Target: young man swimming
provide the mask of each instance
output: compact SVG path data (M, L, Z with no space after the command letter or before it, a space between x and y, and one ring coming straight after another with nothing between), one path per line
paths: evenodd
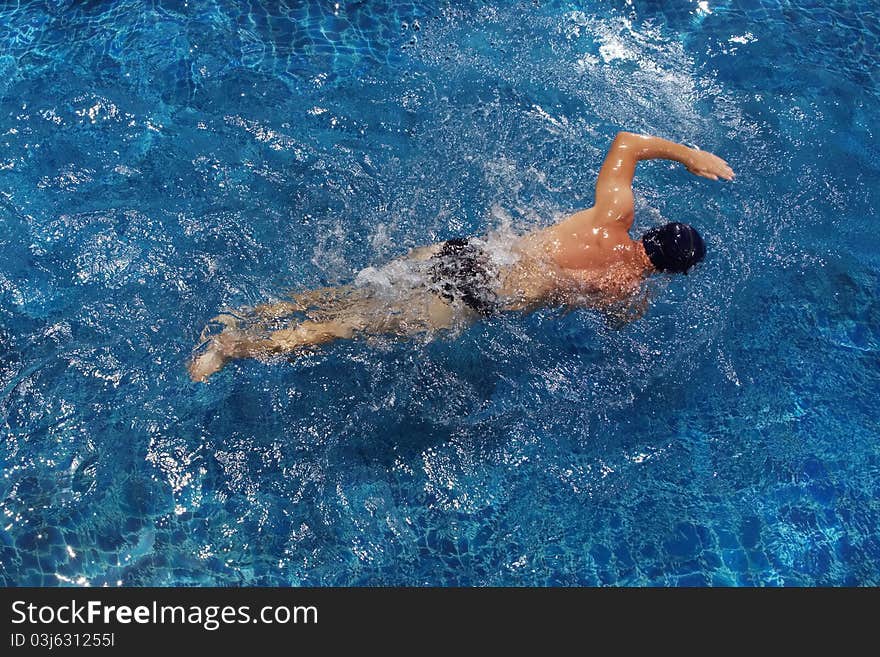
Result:
M587 306L626 318L640 315L626 310L638 297L642 281L656 272L685 273L705 257L704 241L692 226L674 222L649 230L637 241L628 235L634 219L633 177L639 160L668 159L682 163L691 173L715 180L735 178L726 161L710 153L656 137L619 132L611 145L596 182L594 205L548 227L511 238L457 238L412 250L409 254L378 269L370 267L359 273L353 284L298 293L289 300L217 316L214 321L224 329L212 337L203 331L200 352L188 365L192 380L204 381L234 358L263 358L279 354L290 354L339 339L384 335L410 336L465 326L481 318L508 311L529 310L544 306Z

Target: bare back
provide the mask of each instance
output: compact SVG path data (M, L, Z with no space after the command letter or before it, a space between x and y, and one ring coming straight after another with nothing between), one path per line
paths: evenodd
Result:
M638 291L649 264L639 243L632 240L622 223L599 222L597 214L593 208L577 213L554 225L528 233L517 239L513 247L520 259L504 274L501 294L510 300L512 308L545 305L584 305L601 308L618 302Z

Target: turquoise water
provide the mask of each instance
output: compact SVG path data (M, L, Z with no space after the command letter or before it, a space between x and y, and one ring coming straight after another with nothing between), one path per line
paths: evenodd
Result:
M873 5L851 2L708 2L297 3L171 2L22 2L0 11L0 306L0 581L7 585L485 585L880 585L880 430L874 405L880 394L880 263L874 238L878 200L878 14ZM636 184L636 232L670 219L696 224L707 240L708 261L691 276L657 279L648 316L618 332L588 311L545 311L484 321L452 341L339 344L291 363L235 362L205 386L189 382L184 366L206 320L222 307L252 304L297 289L351 281L361 268L386 261L418 245L507 225L526 231L587 205L604 151L617 129L650 132L717 151L738 171L735 184L711 183L666 163L641 164Z

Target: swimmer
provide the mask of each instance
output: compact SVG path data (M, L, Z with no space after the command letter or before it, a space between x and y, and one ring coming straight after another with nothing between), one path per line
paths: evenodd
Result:
M296 354L336 340L383 335L413 336L464 327L480 319L511 311L529 311L543 306L592 307L624 322L639 317L644 309L644 299L639 300L643 280L658 272L686 273L705 257L705 245L697 230L684 223L671 223L651 229L635 241L629 234L634 218L633 179L638 161L664 158L683 164L691 173L714 180L733 180L734 172L723 159L706 151L650 136L619 132L611 145L597 178L593 207L574 213L558 223L504 240L490 236L479 238L455 238L439 244L420 247L382 267L364 269L352 284L292 294L289 301L267 304L219 315L212 323L222 329L212 335L208 326L188 368L193 381L205 381L233 358L265 358L281 354Z

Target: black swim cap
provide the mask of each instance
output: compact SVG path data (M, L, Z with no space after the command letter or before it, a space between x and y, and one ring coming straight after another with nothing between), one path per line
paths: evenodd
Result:
M642 240L646 253L656 269L663 272L686 273L693 266L703 260L705 253L705 244L698 232L692 226L682 223L674 222L649 230L643 235Z

